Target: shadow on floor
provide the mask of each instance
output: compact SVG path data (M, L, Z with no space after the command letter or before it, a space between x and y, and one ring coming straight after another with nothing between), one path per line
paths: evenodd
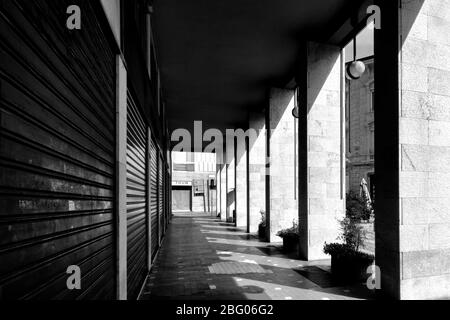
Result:
M208 215L191 213L176 214L168 231L163 246L147 282L141 300L311 300L372 299L374 294L362 285L344 286L332 279L326 271L329 266L329 261L307 262L296 259L295 254L287 255L282 252L280 246L260 242L256 236L246 234L241 230Z

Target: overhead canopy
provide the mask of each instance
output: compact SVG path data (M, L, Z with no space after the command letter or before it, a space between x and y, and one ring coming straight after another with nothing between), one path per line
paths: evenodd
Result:
M271 86L283 86L293 78L302 43L306 40L328 41L353 13L359 10L363 1L347 0L285 0L281 1L267 0L164 0L154 2L154 23L159 61L162 72L162 82L171 131L178 128L192 128L194 120L202 120L205 128L216 128L220 129L240 127L245 128L248 123L248 112L254 110L262 110L267 102L267 89Z

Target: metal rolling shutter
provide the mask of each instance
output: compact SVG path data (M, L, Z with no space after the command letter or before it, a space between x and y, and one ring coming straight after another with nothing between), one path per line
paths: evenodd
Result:
M132 97L130 92L128 92L127 129L127 257L127 263L128 299L136 299L147 274L147 221L148 217L147 194L147 126L139 110Z
M80 1L9 0L0 2L0 167L0 299L115 299L114 179L115 163L115 57L97 21L95 4L90 0ZM83 32L68 32L63 18L69 4L79 4L83 13ZM68 290L66 283L68 276L66 272L70 265L80 266L82 275L81 290Z
M159 227L160 233L159 232L160 240L161 242L164 235L165 230L164 223L165 218L164 213L164 187L163 180L164 164L163 160L161 156L159 156L159 160L158 181L158 200L159 222Z
M154 258L157 252L159 245L159 231L158 224L159 220L158 213L158 159L156 146L153 140L151 140L149 153L150 159L149 163L150 167L150 202L151 224L151 240L152 258Z

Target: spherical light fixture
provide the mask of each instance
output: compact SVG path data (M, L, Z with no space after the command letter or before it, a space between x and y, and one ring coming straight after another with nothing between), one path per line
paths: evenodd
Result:
M300 118L300 108L299 110L298 106L295 106L294 110L293 108L292 111L292 116L296 119Z
M361 78L361 77L364 73L366 69L365 63L361 61L353 61L347 65L346 75L349 80L356 80Z
M299 104L299 91L297 88L295 92L294 103L294 107L292 111L292 114L295 119L299 119L300 115Z

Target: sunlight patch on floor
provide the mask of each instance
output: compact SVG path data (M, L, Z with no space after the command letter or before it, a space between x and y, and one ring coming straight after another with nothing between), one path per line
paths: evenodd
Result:
M272 300L359 300L357 299L334 294L321 292L308 289L297 288L288 286L283 286L276 284L249 279L247 279L240 277L236 277L232 279L237 283L237 285L245 289L246 287L259 288ZM248 297L250 300L253 296L249 293Z

